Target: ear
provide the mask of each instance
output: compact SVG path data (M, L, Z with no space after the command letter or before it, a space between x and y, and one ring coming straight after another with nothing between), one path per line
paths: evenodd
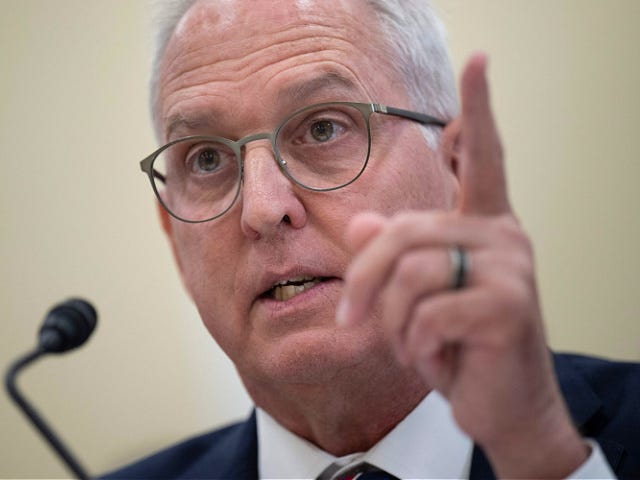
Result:
M156 202L157 213L163 229L166 235L172 240L172 232L171 219L169 214L165 208L158 202Z
M461 125L462 127L461 117L458 117L447 124L442 133L440 141L440 155L445 167L452 177L450 177L453 187L449 200L451 206L455 206L459 205L460 199L460 157L461 135Z
M458 117L447 124L442 134L440 146L442 157L448 167L455 177L459 180L459 170L460 154L462 118Z

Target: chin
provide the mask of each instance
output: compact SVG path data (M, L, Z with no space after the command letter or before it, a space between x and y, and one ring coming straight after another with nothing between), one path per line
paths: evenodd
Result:
M379 334L371 328L358 328L346 330L334 326L330 327L317 327L290 333L271 340L259 347L260 355L253 356L253 361L249 363L249 357L245 355L244 362L235 362L242 377L249 377L266 382L316 384L322 384L333 381L339 375L349 374L349 370L356 371L369 364L378 364L376 357L387 357L390 350Z

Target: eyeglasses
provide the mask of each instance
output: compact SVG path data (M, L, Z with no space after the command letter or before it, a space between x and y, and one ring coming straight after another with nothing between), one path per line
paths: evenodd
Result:
M147 174L157 198L170 215L184 222L195 223L205 222L220 217L230 210L240 194L244 168L242 151L247 143L257 140L270 140L278 166L291 181L303 188L321 192L335 190L351 184L362 174L368 162L371 146L370 116L374 113L396 116L423 124L444 127L446 123L433 117L419 113L372 103L332 102L313 105L299 110L284 119L272 133L257 133L235 141L216 136L191 136L172 141L157 150L140 162L141 170Z

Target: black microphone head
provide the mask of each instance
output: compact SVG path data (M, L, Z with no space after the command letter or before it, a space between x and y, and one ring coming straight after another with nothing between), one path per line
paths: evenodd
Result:
M39 348L47 352L61 353L78 347L86 341L93 331L97 322L97 314L95 308L88 302L79 298L72 298L53 307L48 313L39 333Z

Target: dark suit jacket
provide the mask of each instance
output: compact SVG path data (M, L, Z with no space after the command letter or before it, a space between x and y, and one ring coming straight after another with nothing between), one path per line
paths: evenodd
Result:
M631 363L618 363L576 355L558 354L553 357L561 388L575 423L584 436L596 439L601 446L613 470L619 478L640 478L640 365ZM231 479L258 479L257 458L258 449L255 416L255 412L248 420L186 441L104 477L110 479L226 478ZM481 450L474 448L470 479L494 478L490 465Z

